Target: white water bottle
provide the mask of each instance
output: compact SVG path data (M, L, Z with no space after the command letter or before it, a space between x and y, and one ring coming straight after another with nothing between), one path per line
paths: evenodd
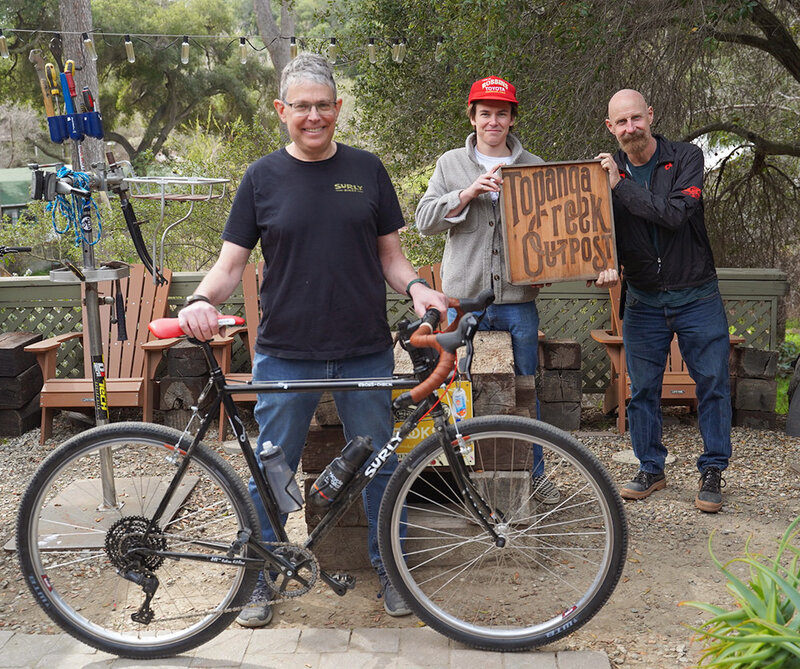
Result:
M300 510L303 504L302 494L296 481L294 473L286 461L282 449L267 440L260 455L262 466L279 508L282 513L287 513Z

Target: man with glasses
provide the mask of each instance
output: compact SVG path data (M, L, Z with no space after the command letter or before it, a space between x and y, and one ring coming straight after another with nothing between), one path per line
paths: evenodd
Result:
M393 371L392 341L386 316L385 283L410 296L419 315L432 306L446 312L446 296L429 288L402 253L398 232L405 224L394 188L381 161L375 155L332 141L341 104L329 61L318 55L303 53L285 66L275 109L287 128L292 143L250 164L239 186L224 231L221 255L178 315L185 333L206 340L218 332L216 306L224 302L238 285L252 249L260 242L265 262L260 298L262 312L253 367L254 382L277 380L388 377ZM311 393L260 394L254 414L259 424L258 454L268 440L281 447L290 466L296 471L319 394ZM367 392L333 393L347 440L357 436L371 436L374 448L381 448L392 435L391 397L388 389ZM364 491L370 561L380 577L384 608L391 616L406 615L411 611L385 577L377 542L378 508L393 466L387 464ZM236 620L245 627L261 627L272 620L270 576L262 574L252 599ZM249 486L260 517L263 541L276 541L252 480Z

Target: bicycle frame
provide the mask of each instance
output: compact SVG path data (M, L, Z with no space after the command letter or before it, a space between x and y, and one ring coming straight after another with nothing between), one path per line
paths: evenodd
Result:
M365 391L379 389L393 389L410 390L420 382L417 378L366 378L281 381L241 384L228 384L208 342L189 339L203 350L210 370L210 379L200 398L199 404L212 388L216 390L216 396L207 410L188 448L183 452L185 456L150 521L148 532L155 531L158 523L180 483L194 451L210 428L212 417L218 414L220 404L224 404L225 410L278 542L288 542L289 538L281 521L279 508L272 490L259 465L233 398L235 394L340 391ZM432 395L422 400L393 435L345 485L302 547L311 550L325 537L421 419L430 412L439 434L443 434L448 421L437 397ZM208 545L226 551L227 555L213 556L165 551L154 552L160 556L228 564L262 570L265 565L286 576L295 577L293 566L260 542L260 538L244 533L233 546ZM475 492L464 471L453 445L442 441L459 485L476 510L482 506L481 520L491 535L497 536L488 521L486 508ZM347 587L321 569L320 577L339 595L345 594ZM235 557L234 553L246 543L258 557Z

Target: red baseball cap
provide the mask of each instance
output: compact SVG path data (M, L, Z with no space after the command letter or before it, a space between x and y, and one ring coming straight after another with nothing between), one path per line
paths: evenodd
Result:
M495 76L491 76L479 80L473 83L471 87L468 99L468 105L480 100L493 100L517 103L515 86L501 78Z

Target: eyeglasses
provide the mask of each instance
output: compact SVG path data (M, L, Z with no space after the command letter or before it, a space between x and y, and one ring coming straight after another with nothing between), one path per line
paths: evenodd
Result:
M291 103L284 100L284 104L288 105L297 114L303 116L310 114L312 108L316 108L317 112L321 115L330 115L334 113L336 109L336 101L326 101L315 103L301 102L295 103Z

